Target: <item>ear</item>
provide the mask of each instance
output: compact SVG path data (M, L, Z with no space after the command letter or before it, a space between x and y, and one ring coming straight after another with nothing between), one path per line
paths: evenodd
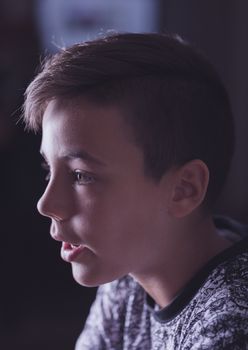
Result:
M200 160L196 159L188 162L178 169L176 170L172 189L171 194L169 206L169 213L174 217L180 218L185 216L189 214L195 209L200 206L204 199L207 191L209 180L209 172L208 168L204 162Z

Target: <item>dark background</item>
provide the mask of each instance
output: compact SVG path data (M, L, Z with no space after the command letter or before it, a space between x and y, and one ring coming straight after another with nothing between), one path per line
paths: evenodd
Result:
M96 290L81 287L74 282L71 275L70 266L62 261L59 255L60 245L49 238L49 223L36 212L36 203L45 185L40 167L39 147L40 137L24 132L22 123L17 123L26 86L35 74L36 68L45 52L37 23L37 0L1 0L0 9L0 140L1 166L0 176L1 196L1 253L0 257L1 275L0 322L1 332L0 347L4 350L24 349L29 350L53 349L68 350L73 349L75 340L81 329ZM216 212L227 214L244 222L248 222L248 160L247 156L248 142L248 94L248 44L247 40L248 28L248 2L239 0L234 1L198 0L158 0L157 25L158 31L175 31L200 48L211 60L219 72L229 92L236 121L237 139L237 147L228 182L216 208Z

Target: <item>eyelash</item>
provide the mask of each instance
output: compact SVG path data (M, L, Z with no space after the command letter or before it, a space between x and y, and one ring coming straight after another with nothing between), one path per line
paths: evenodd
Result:
M74 182L79 185L88 185L95 182L96 178L91 174L89 172L83 171L79 169L74 169L76 170L71 171L71 175L72 174L74 178ZM50 169L49 165L45 162L43 162L42 165L42 167L47 173L45 177L45 180L48 181L50 180L51 172L50 174ZM80 178L81 175L81 180Z
M95 182L96 179L95 178L92 174L88 173L88 172L77 169L75 169L72 173L75 177L75 182L80 185L88 185ZM79 176L83 177L83 179L81 179L80 181Z

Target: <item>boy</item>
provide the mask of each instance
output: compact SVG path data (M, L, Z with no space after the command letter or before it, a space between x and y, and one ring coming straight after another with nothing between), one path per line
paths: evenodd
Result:
M51 218L51 237L62 242L61 257L71 264L74 280L85 286L100 286L85 327L76 344L76 349L243 349L248 348L248 302L246 294L248 283L248 241L243 236L243 230L228 221L218 220L214 223L212 216L212 208L225 180L233 151L233 120L227 94L212 66L197 52L177 37L154 34L117 34L104 38L76 45L59 53L50 59L27 89L24 110L24 119L28 127L34 130L42 129L41 152L49 170L47 187L38 204L40 213Z

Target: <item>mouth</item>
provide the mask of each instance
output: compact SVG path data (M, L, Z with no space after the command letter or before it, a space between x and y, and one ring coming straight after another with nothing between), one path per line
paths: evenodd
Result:
M61 242L64 244L64 248L67 249L75 249L81 246L81 244L77 244L65 242Z
M87 248L84 245L80 244L66 242L62 242L61 253L61 258L67 262L72 262L76 260L76 259L82 252L82 251Z

